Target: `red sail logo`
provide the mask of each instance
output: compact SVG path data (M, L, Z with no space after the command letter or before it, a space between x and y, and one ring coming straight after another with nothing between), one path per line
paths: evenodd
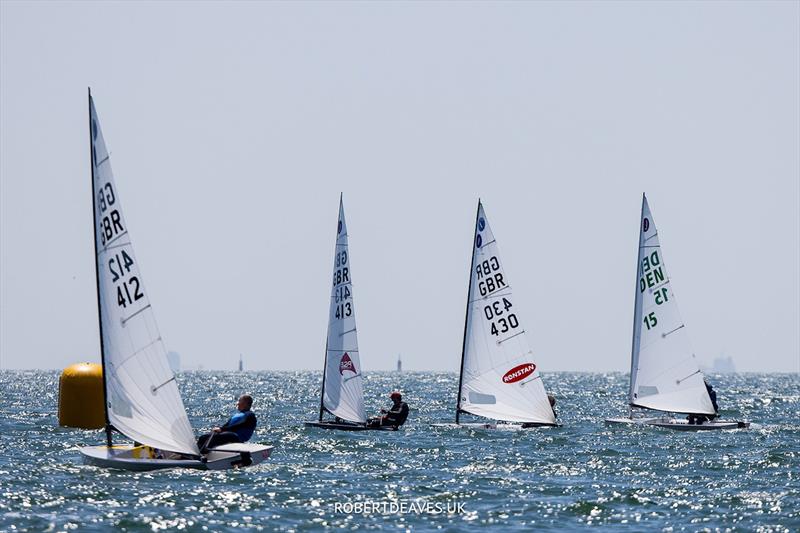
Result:
M355 373L357 373L353 362L346 352L342 357L339 366L339 371L342 376L344 371L349 371Z
M503 382L508 384L517 382L532 374L536 369L536 365L533 363L524 363L513 368L507 372L502 378Z

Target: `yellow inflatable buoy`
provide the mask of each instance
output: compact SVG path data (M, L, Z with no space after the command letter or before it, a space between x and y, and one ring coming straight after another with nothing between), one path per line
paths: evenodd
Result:
M60 378L59 395L59 425L87 429L95 429L104 427L105 423L102 366L95 363L79 363L70 366L63 370Z

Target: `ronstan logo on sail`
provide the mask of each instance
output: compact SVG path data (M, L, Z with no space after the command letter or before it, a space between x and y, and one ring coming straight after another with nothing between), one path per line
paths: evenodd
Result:
M508 384L520 381L534 372L537 366L533 363L524 363L513 368L506 373L502 378L503 382Z
M342 358L339 365L339 371L342 376L344 371L349 371L355 373L357 373L355 366L349 355L345 353Z

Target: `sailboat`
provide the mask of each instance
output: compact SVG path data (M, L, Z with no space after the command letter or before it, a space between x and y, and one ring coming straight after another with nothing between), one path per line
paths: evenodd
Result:
M223 469L256 464L269 457L273 446L240 443L216 447L204 456L200 454L154 315L131 242L111 168L109 158L92 97L89 91L90 145L94 219L95 264L101 355L103 374L106 445L80 448L85 463L97 466L138 471L177 467L200 469ZM114 445L111 438L114 430L134 441L134 445Z
M673 286L667 272L658 233L646 198L643 194L638 251L632 343L629 398L630 412L628 417L605 419L607 424L643 424L681 430L735 429L749 427L749 422L716 420L689 425L688 419L679 419L667 414L674 413L715 416L716 412L697 361L691 348L687 329L680 317ZM666 413L662 416L635 416L634 407Z
M353 296L352 274L348 244L348 235L341 195L338 216L328 326L319 414L318 420L305 422L306 426L313 427L354 431L367 430L391 430L396 428L390 427L372 427L367 424L363 394L362 369L359 353ZM332 415L334 419L324 420L326 413Z
M482 205L479 199L472 243L472 251L458 392L454 424L448 423L433 424L437 427L461 427L486 429L557 426L556 417L545 390L540 373L527 340L527 335L519 316L511 286L500 259L498 246ZM466 413L486 418L489 422L463 423L460 416ZM508 422L498 425L495 421Z

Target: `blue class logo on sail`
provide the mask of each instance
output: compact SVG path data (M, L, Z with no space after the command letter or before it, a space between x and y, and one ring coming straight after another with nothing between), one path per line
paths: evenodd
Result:
M478 221L478 227L479 231L483 231L485 228L485 222L484 218L480 217Z
M479 233L476 237L476 246L477 248L481 248L482 242L482 238L480 234Z
M643 227L642 225L643 232L647 232L649 229L650 223L648 218L644 218L643 221Z
M337 234L341 234L342 228L342 222L340 219L338 222L337 230Z

